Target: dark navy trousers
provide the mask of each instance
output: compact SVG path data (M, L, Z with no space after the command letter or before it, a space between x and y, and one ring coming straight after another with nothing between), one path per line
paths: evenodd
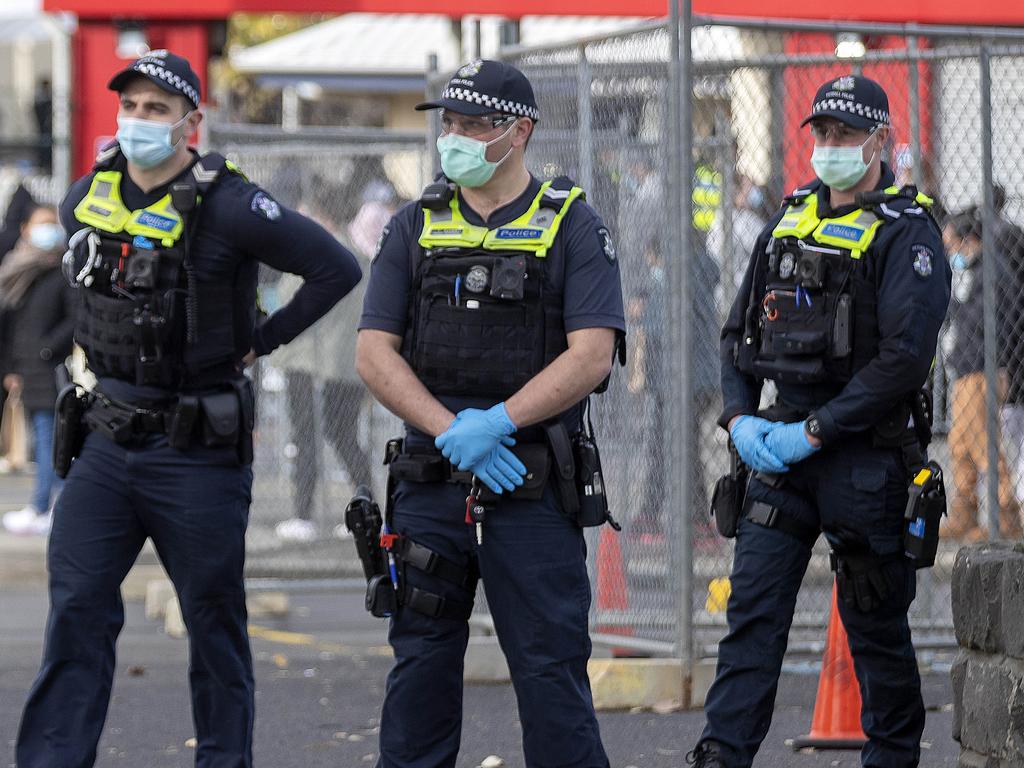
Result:
M738 529L727 612L729 632L720 644L716 678L705 700L707 723L701 739L720 743L728 768L749 767L770 726L778 680L799 590L812 550L788 534L743 520ZM832 546L867 547L881 556L902 551L903 515L907 500L908 475L899 450L853 444L823 451L792 467L779 488L753 478L747 494L805 521L821 525ZM918 765L925 715L920 690L920 682L907 615L916 591L915 569L907 558L897 558L882 566L893 589L880 609L866 614L839 601L839 613L846 628L863 702L861 723L868 739L862 751L862 765L871 768L908 768Z
M115 664L115 643L125 619L119 587L149 536L177 591L189 637L190 663L189 674L197 742L196 765L202 768L248 768L252 763L254 688L243 583L244 543L252 485L251 467L238 465L234 449L195 448L183 453L170 448L164 436L149 436L121 446L95 433L89 435L80 457L74 463L55 509L48 551L50 606L42 665L27 701L18 733L16 760L20 768L86 768L94 763L110 697Z
M394 529L459 564L477 563L500 644L507 658L518 705L527 768L607 768L609 764L600 738L586 669L592 646L588 634L588 614L591 600L583 533L562 514L550 486L541 501L502 500L485 520L483 546L477 547L473 526L465 523L467 488L453 484L400 482L396 487ZM389 638L396 662L388 677L381 724L379 768L450 768L456 765L462 725L463 662L469 636L467 621L431 617L402 607L391 620ZM470 603L473 595L452 584L409 567L404 572L412 586Z

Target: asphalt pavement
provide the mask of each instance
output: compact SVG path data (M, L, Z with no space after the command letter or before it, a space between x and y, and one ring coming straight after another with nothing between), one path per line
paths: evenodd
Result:
M257 713L254 748L256 765L277 768L355 768L374 765L377 758L378 718L391 656L386 644L386 624L365 614L360 594L293 593L287 617L254 621L251 630L255 662ZM187 768L193 765L194 743L187 685L187 641L166 636L162 622L147 620L140 602L126 604L126 624L118 645L118 666L110 709L96 764L100 768ZM39 663L47 603L44 584L32 574L41 574L43 543L0 534L0 768L14 767L14 742L20 710ZM599 712L602 734L613 768L681 768L704 723L701 711L657 711ZM816 660L795 658L789 664L780 684L773 724L754 766L769 768L860 765L857 752L825 751L793 752L786 741L809 730L817 684ZM501 756L509 768L524 765L514 696L510 685L468 685L465 694L465 712L459 768L475 768L489 755ZM959 747L951 738L951 689L944 661L933 659L924 676L928 713L921 766L956 766ZM27 486L26 478L0 478L0 512L18 507Z

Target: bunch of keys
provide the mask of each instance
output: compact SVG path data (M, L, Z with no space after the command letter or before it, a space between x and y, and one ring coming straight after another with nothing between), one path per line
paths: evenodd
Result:
M477 544L482 546L483 536L483 524L486 513L485 505L480 501L481 487L480 482L474 475L470 492L466 499L466 516L465 520L466 524L474 524Z

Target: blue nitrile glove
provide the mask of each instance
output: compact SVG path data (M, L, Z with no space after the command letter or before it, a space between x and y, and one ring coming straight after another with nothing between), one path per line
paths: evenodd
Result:
M480 481L494 492L500 495L503 489L511 492L523 484L527 469L515 454L510 451L505 445L499 444L486 456L479 462L471 468L474 474Z
M461 470L468 470L477 465L499 444L510 446L515 444L515 440L509 436L517 429L509 418L504 403L499 403L486 411L471 408L460 411L447 430L435 439L435 445L450 462Z
M811 444L805 428L805 422L799 422L787 423L777 422L765 437L764 441L770 451L787 465L798 463L820 449Z
M778 473L787 471L788 467L780 458L769 449L765 442L765 437L774 427L775 423L759 417L748 415L743 415L737 419L732 428L730 435L742 460L755 471L771 473Z

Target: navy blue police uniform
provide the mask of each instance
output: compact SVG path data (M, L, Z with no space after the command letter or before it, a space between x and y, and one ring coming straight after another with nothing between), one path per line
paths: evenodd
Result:
M738 527L727 612L729 631L719 646L717 675L704 704L708 722L695 753L696 765L749 767L771 723L777 685L798 593L816 538L823 531L832 551L840 589L839 612L846 629L863 700L862 724L868 739L862 751L863 765L878 768L917 766L925 714L907 614L916 590L915 563L904 554L904 518L911 475L925 458L915 429L909 429L909 402L927 381L949 297L950 277L938 227L926 208L929 201L911 188L896 190L892 171L883 163L880 183L868 202L830 209L828 188L818 179L794 192L760 235L721 336L721 377L724 407L719 423L725 429L735 416L758 413L764 379L772 380L779 391L775 405L760 414L772 421L803 421L823 441L823 448L781 474L753 473Z
M467 485L453 482L418 482L400 480L392 493L394 531L454 563L464 576L453 579L407 566L404 570L409 587L443 598L446 604L431 614L405 605L392 617L389 636L396 660L388 679L381 726L381 768L455 766L461 733L463 660L468 640L468 623L478 575L483 581L487 602L516 689L527 766L590 768L607 766L592 702L586 668L591 649L587 617L591 600L584 541L580 528L568 518L551 481L538 499L502 498L487 520L483 544L477 545L472 525L466 525ZM595 326L625 331L618 262L608 232L597 213L580 198L570 203L544 262L542 296L559 311L550 320L564 348L565 334ZM399 211L388 225L372 267L359 329L374 329L410 339L418 297L413 278L424 257L419 241L425 223L422 205L414 203ZM542 192L542 184L535 178L517 199L493 212L486 223L461 199L460 210L468 224L495 230L523 216ZM496 397L446 393L440 383L431 392L453 412L495 405ZM433 438L407 424L404 451L413 454L436 453ZM519 444L545 440L537 427L521 430L515 436ZM582 428L578 405L561 417L571 432ZM472 301L474 294L464 287L460 302Z
M355 258L318 224L284 207L217 155L198 156L178 177L146 193L126 173L126 162L116 143L100 153L95 170L72 185L60 208L62 224L77 244L64 261L84 303L75 334L99 382L85 422L90 427L56 505L48 553L51 605L41 669L29 696L19 730L15 759L22 768L85 768L93 764L106 715L115 664L115 643L125 619L119 586L149 537L178 594L189 637L191 694L197 741L195 764L204 768L238 768L252 765L254 687L243 581L244 547L252 487L251 442L254 397L241 361L251 348L259 357L286 343L318 319L359 282L361 272ZM303 276L304 284L291 303L261 321L257 312L257 272L260 264ZM195 207L184 220L167 195L177 184L194 198ZM161 318L147 327L148 312Z

